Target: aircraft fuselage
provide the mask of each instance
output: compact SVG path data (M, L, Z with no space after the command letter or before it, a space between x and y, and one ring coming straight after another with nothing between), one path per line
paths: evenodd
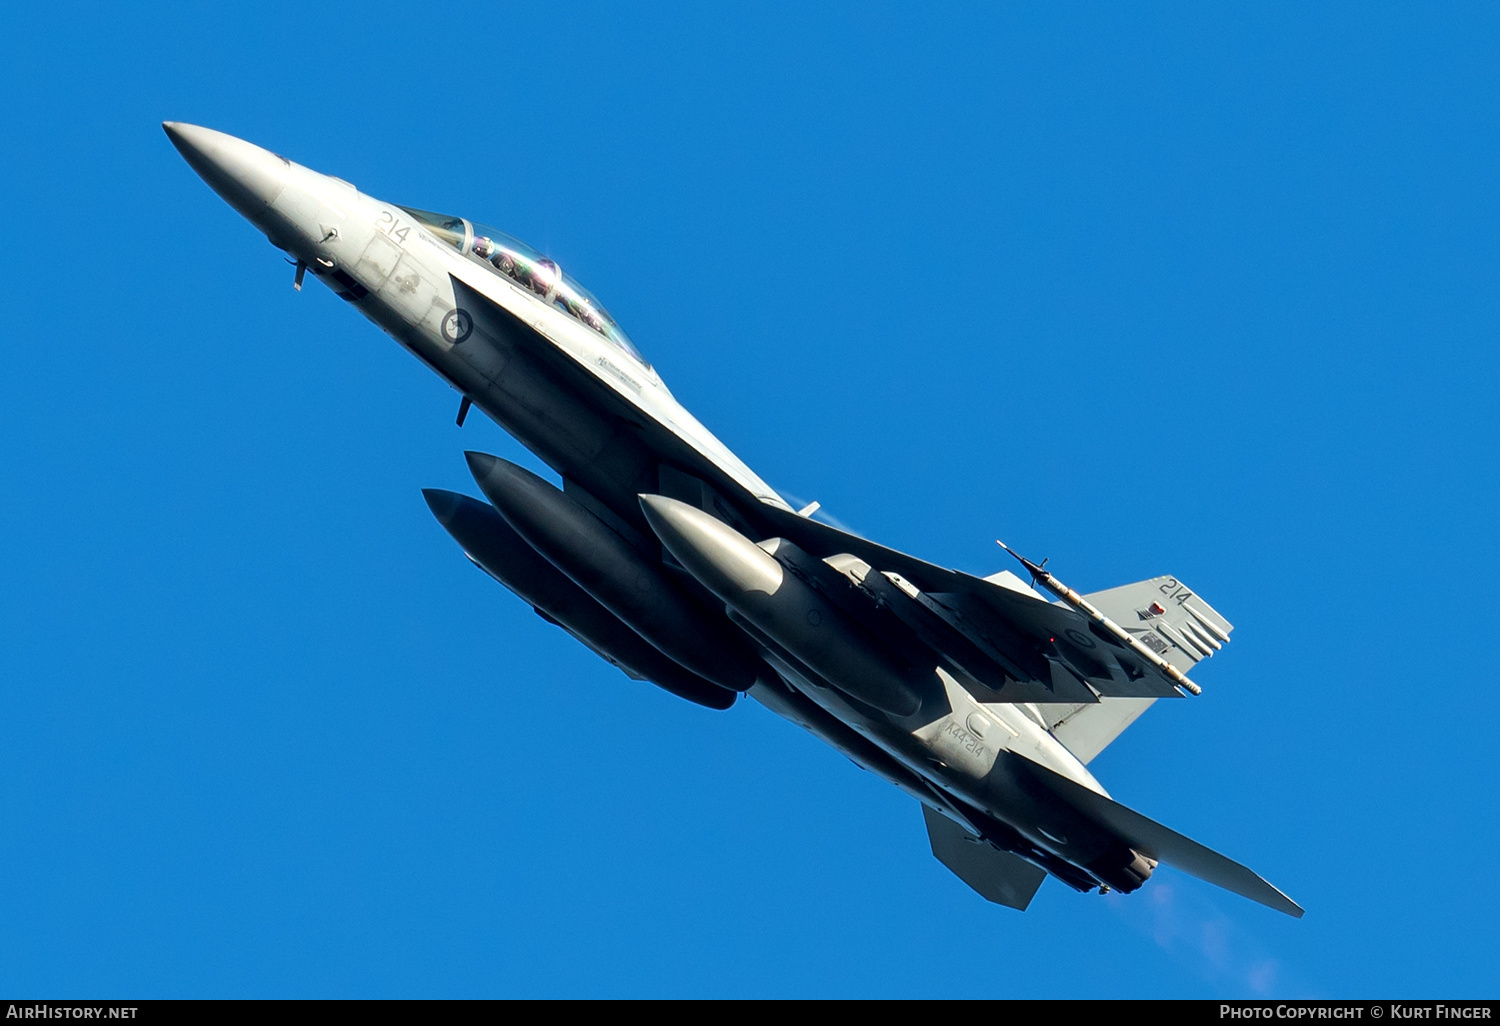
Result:
M944 817L1081 889L1104 885L1134 890L1156 864L1047 783L1054 775L1103 797L1106 793L1082 762L1055 738L1036 709L1023 702L982 701L956 668L886 648L838 606L866 602L872 611L909 601L861 562L826 559L798 570L795 547L776 549L765 517L792 513L789 505L680 405L595 301L550 260L506 256L505 244L469 222L400 207L226 134L168 123L167 133L195 170L278 247L309 271L412 353L544 462L562 478L561 490L499 461L474 465L477 481L511 526L562 574L533 559L521 571L497 565L505 553L465 543L469 558L628 673L657 653L620 654L613 616L687 670L669 689L690 697L745 692L905 790ZM642 509L652 498L688 532L720 525L733 537L671 543L658 516ZM719 563L784 574L769 591L716 573ZM690 632L733 655L717 662L662 618L673 609L671 624L696 623ZM574 508L590 513L613 534L595 534ZM482 531L485 513L473 509L466 531Z

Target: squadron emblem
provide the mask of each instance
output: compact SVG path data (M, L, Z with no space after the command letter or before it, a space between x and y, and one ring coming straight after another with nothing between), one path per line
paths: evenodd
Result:
M467 311L455 308L448 313L444 318L441 325L441 330L445 339L454 344L462 343L471 335L473 327L472 317Z

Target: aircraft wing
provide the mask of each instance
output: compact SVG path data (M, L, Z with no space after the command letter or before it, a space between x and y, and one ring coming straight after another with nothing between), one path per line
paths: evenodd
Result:
M819 559L842 554L853 555L886 576L893 574L921 594L917 599L952 626L960 635L994 655L1010 677L1040 686L1044 693L998 700L1064 703L1095 702L1098 696L1143 698L1178 697L1182 694L1163 673L1093 627L1088 619L1070 606L1046 601L1007 572L988 580L938 566L801 515L762 503L753 515L765 537L782 537Z

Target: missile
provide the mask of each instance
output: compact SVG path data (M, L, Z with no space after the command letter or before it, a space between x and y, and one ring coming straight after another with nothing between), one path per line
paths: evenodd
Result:
M835 687L867 705L896 717L907 717L919 711L921 697L882 650L883 646L847 615L790 572L767 551L708 513L679 501L657 495L641 495L640 500L648 523L668 550L688 572L740 616Z
M1041 583L1061 599L1080 611L1151 665L1153 665L1177 685L1194 695L1201 695L1202 689L1174 666L1111 620L1074 590L1068 587L1040 564L1036 564L1013 550L997 539L997 544L1021 563L1036 582Z
M769 672L746 639L718 612L704 608L654 560L650 560L609 526L554 486L522 468L491 455L469 451L465 456L480 488L515 532L557 569L666 656L719 687L742 692L754 685L758 676Z
M544 559L488 504L461 494L437 489L423 489L423 495L436 518L477 566L533 607L544 618L560 626L629 675L645 679L680 697L712 709L726 709L734 704L738 693L714 685L666 657Z

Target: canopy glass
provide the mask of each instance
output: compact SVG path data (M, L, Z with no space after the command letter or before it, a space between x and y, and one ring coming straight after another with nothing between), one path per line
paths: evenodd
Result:
M556 262L505 232L460 218L412 208L403 208L437 237L467 256L478 261L566 313L644 364L645 359L594 295L561 269Z

